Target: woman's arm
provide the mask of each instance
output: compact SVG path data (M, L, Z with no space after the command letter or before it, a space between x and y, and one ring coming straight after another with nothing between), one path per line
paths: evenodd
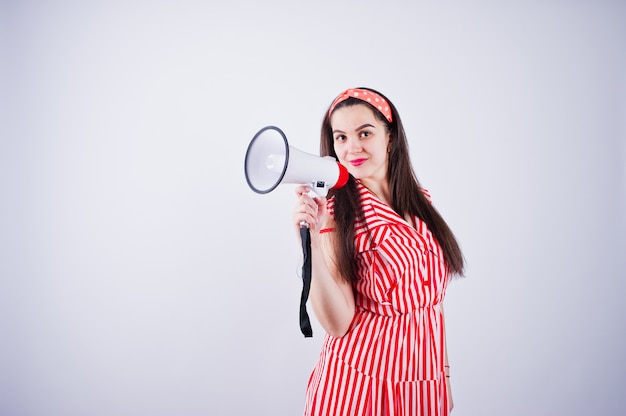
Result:
M342 337L348 330L354 316L355 308L355 302L352 284L341 278L335 266L334 257L334 241L336 236L334 231L319 235L317 244L312 237L312 247L312 273L310 295L311 302L316 316L327 333L335 337Z
M334 225L326 210L326 198L312 198L308 194L308 188L300 185L296 190L299 200L296 206L293 217L295 225L299 229L301 221L306 221L309 225L311 240L311 287L309 295L313 309L318 320L327 333L335 337L341 337L347 332L354 316L355 304L352 284L342 279L335 265L335 243L336 233L330 232L320 234L320 228L332 228Z

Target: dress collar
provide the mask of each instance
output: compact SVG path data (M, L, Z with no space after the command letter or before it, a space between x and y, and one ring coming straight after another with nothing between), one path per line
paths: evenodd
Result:
M375 220L378 224L380 222L394 224L402 224L413 228L406 220L397 213L387 204L358 180L356 182L361 198L364 215L369 226L372 226L371 222ZM370 214L376 214L373 216Z

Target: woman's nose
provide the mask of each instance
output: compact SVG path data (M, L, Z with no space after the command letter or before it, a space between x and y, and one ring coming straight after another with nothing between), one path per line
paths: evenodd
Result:
M348 138L348 151L351 153L359 153L362 149L361 145L359 140L354 138Z

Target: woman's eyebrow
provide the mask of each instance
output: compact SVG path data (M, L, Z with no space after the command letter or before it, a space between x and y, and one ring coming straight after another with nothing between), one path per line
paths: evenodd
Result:
M361 130L365 128L374 128L376 127L368 123L366 123L356 128L355 131L357 131ZM333 129L333 134L338 133L346 134L342 130L336 129L334 131Z

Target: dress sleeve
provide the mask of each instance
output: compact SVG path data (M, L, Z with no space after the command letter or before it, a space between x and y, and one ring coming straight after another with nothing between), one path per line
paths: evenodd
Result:
M430 192L426 189L424 188L420 188L420 190L429 202L432 204L432 200Z

